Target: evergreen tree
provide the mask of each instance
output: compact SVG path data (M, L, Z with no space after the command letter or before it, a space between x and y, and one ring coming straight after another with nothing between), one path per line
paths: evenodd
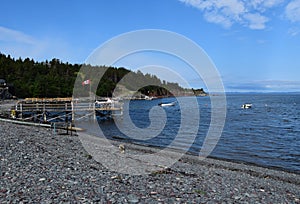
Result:
M40 62L36 62L32 59L27 58L23 60L22 58L15 59L0 53L0 79L4 79L14 87L15 93L14 93L18 98L35 97L72 97L74 84L77 76L79 76L82 81L89 79L89 73L84 74L79 72L81 67L79 64L74 64L64 63L55 58L50 61ZM122 67L118 68L112 67L99 66L83 65L89 69L93 69L106 70L100 81L96 90L96 94L99 96L112 96L117 84L120 83L129 90L138 91L135 89L139 86L139 90L142 94L154 96L161 96L172 95L172 93L184 93L188 91L180 87L177 83L173 83L162 81L154 75L146 74L144 75L141 71L133 72ZM86 87L80 86L79 89L88 94L88 91ZM97 84L91 84L94 86Z

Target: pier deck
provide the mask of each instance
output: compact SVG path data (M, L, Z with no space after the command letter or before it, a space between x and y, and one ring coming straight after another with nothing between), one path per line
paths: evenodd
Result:
M35 120L41 118L43 122L48 122L53 120L49 113L54 113L57 118L63 119L66 121L75 121L75 114L80 113L80 115L89 115L93 114L96 119L97 112L107 116L117 114L117 113L122 114L122 103L115 101L101 102L101 104L97 104L93 102L86 100L82 100L70 98L25 98L27 99L17 101L17 102L13 108L12 106L11 115L12 118L25 119L33 119Z

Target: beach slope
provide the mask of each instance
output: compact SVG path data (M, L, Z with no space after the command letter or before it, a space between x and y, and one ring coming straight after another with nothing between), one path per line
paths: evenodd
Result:
M122 174L111 171L93 159L91 155L85 150L77 136L63 135L55 133L51 129L13 124L0 121L0 159L1 163L0 180L0 203L27 203L58 203L62 202L97 203L217 203L300 203L300 179L298 174L248 165L212 159L199 160L196 156L186 155L175 164L169 168L153 171L146 175L137 176ZM146 151L150 153L158 150L125 143L126 152L133 152ZM111 144L118 146L119 142L115 141Z

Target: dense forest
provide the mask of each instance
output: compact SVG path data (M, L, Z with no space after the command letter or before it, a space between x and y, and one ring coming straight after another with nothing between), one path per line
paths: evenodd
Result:
M69 97L73 95L73 88L77 76L80 76L82 81L90 79L79 72L82 65L78 64L63 63L58 59L52 59L51 61L37 62L32 59L27 58L25 59L15 59L0 53L0 79L4 79L9 84L11 93L19 98L34 97ZM143 87L138 90L143 94L153 96L165 96L174 94L186 94L192 91L181 87L176 83L172 83L160 80L155 75L145 74L139 71L133 72L124 68L120 68L100 66L96 66L85 65L85 67L89 67L92 69L107 69L103 76L99 84L96 84L96 94L99 96L112 96L117 84L121 81L122 87L128 90L136 90L133 86ZM82 86L84 93L88 93L87 86ZM144 87L143 84L150 84Z

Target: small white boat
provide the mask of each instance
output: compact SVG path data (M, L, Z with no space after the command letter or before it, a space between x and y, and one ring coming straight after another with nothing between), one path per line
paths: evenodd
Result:
M154 97L150 96L152 97L146 96L145 95L145 100L153 100Z
M246 103L242 105L241 108L246 109L252 108L252 104L248 103Z
M166 106L173 106L177 103L176 102L173 102L169 103L159 103L158 105L163 107Z
M109 98L105 98L104 100L97 100L96 99L95 104L99 105L104 104L110 104L114 102L113 100Z

